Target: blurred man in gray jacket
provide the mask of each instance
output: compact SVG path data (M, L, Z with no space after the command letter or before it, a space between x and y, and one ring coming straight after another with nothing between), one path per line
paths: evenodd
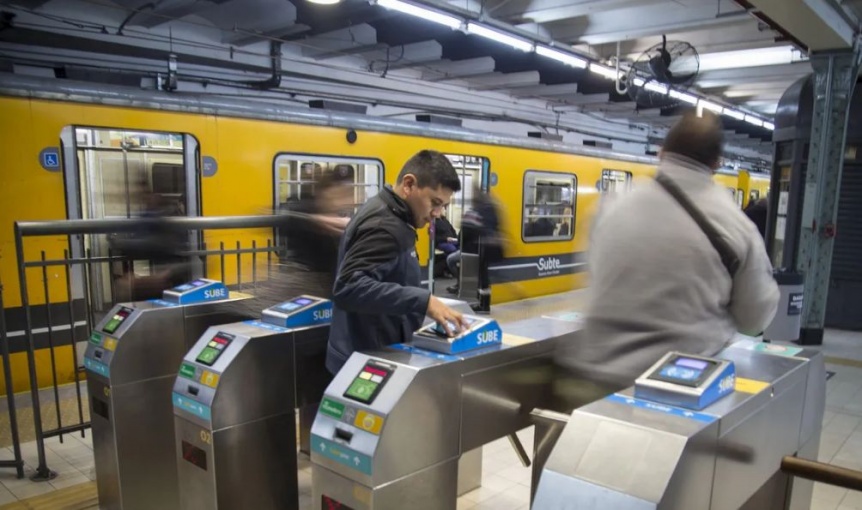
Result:
M559 391L564 399L578 406L634 384L634 380L667 352L674 350L711 357L727 346L736 332L753 335L760 334L775 314L779 293L761 236L753 223L742 213L728 194L711 179L723 153L723 133L720 119L706 111L699 117L693 112L684 116L667 134L661 153L658 174L669 180L708 221L737 261L735 269L729 270L719 251L692 215L659 182L650 182L608 205L594 221L589 257L591 276L583 339L558 354L558 362L571 377L563 377Z

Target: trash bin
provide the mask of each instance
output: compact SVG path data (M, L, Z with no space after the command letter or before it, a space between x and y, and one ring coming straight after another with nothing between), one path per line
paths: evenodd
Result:
M804 279L801 273L791 270L778 269L774 271L774 277L778 285L780 293L780 299L775 316L763 334L764 340L786 342L797 341L800 336L801 318L803 306L803 283Z

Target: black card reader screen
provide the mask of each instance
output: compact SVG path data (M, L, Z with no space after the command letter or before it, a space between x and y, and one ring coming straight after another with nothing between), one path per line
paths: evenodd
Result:
M696 358L681 356L676 356L663 365L649 377L651 378L688 386L698 386L709 376L718 364L714 361Z
M369 361L351 383L344 395L347 398L367 404L371 404L396 368L394 367L373 361Z
M198 355L196 359L197 362L211 367L217 360L227 347L235 338L234 336L223 332L218 332L207 344Z
M121 307L113 317L106 323L102 329L105 333L112 334L119 328L128 317L132 314L133 310L126 307Z

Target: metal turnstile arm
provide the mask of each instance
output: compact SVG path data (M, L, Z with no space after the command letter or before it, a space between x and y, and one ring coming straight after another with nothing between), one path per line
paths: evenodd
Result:
M515 451L519 459L524 467L531 467L531 462L526 451L523 446L518 436L514 433L507 435L511 445Z
M862 491L862 471L858 471L833 465L792 456L786 456L782 459L781 466L781 471L787 474L852 490Z

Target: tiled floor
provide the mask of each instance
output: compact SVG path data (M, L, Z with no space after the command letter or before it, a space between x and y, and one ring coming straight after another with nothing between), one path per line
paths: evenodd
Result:
M839 363L828 363L826 369L836 374L827 383L827 404L820 450L820 460L862 471L862 362L862 333L828 331L822 349L827 357L844 359ZM482 487L458 498L457 510L527 510L529 500L530 468L523 468L506 438L486 445L483 449L483 470ZM56 437L46 441L48 466L59 473L58 478L49 482L39 483L15 479L13 470L0 470L0 505L89 481L95 478L90 431L87 431L87 438L81 438L80 434L67 435L62 445ZM561 295L496 306L492 313L502 323L563 310L577 310L583 302L584 296L582 291ZM862 510L862 493L817 484L811 510ZM300 458L299 480L302 510L311 509L311 467L308 459ZM35 442L22 445L28 477L37 461ZM532 429L526 429L518 434L525 447L530 451L532 443ZM0 458L11 458L11 451L0 449Z

